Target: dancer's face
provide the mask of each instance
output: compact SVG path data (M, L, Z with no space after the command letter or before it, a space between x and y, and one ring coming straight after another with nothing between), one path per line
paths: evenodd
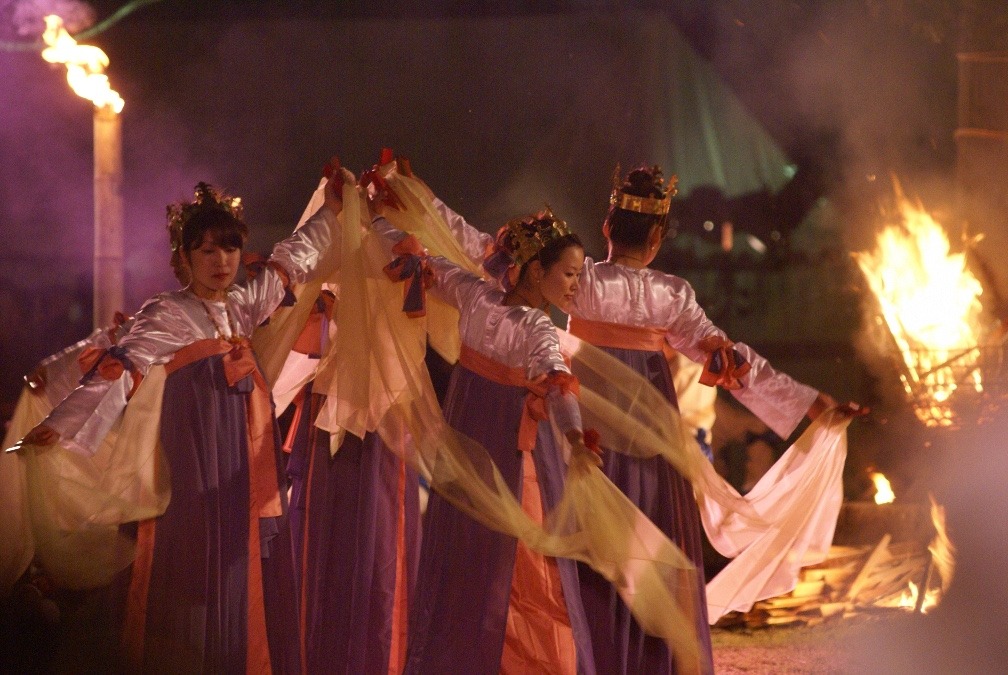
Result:
M579 286L580 275L584 265L585 256L583 248L576 245L566 247L556 261L548 268L543 271L540 286L543 298L564 312L569 313Z
M215 300L223 300L227 290L234 281L240 265L241 249L231 246L218 244L208 231L200 246L186 253L185 258L191 277L190 288L198 297Z

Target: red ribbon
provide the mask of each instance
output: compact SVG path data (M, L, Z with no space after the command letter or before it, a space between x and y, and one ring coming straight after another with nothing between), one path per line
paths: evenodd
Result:
M709 336L700 342L699 346L709 353L699 379L700 383L709 386L720 386L730 390L740 389L744 386L741 380L750 370L751 366L739 352L733 348L734 343L720 336Z
M126 370L126 364L107 349L101 349L94 347L88 347L81 352L78 357L78 364L85 375L94 372L100 375L103 379L111 381L118 380ZM132 397L142 380L142 373L131 367L129 372L133 383L127 397Z
M525 398L523 413L519 428L518 439L519 449L525 452L531 452L535 446L538 426L539 422L548 419L548 412L546 404L546 395L552 391L558 389L565 394L569 393L579 397L579 381L572 374L558 371L549 374L544 381L537 383L531 383L525 384L529 391Z
M430 267L427 253L418 240L409 234L392 247L392 252L398 256L382 269L393 282L404 281L403 297L404 295L403 311L412 318L426 316L426 289L434 284L434 275Z

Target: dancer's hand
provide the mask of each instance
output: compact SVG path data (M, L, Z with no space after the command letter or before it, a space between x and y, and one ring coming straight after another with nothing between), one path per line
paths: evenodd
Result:
M4 451L21 453L25 446L46 446L54 444L58 442L60 438L60 434L50 427L44 424L39 424L30 431L24 437L13 446Z
M343 186L349 184L353 186L356 182L356 178L351 171L342 166L338 156L333 156L328 164L324 167L323 174L327 179L325 190L325 205L331 209L335 214L339 214L343 207Z
M389 192L383 187L373 183L368 186L366 193L366 197L369 213L372 219L379 216L385 216L392 207L389 204Z
M865 416L870 412L870 408L861 405L855 402L847 402L843 404L839 404L832 396L821 391L815 400L808 410L807 415L810 419L815 420L823 413L829 410L834 410L842 416L851 418Z
M39 367L30 373L24 376L24 380L31 391L37 394L41 394L44 393L47 380L45 367Z
M582 442L572 444L572 463L576 460L600 468L602 467L603 463L601 456L589 448Z
M573 429L566 434L568 440L571 446L571 465L576 462L601 467L603 463L600 454L586 444L584 435L581 430Z

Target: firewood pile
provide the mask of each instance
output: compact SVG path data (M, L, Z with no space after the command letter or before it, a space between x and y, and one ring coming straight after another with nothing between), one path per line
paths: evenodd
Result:
M916 541L892 543L890 534L885 534L875 547L832 546L825 561L803 569L796 588L790 593L758 602L746 613L733 612L724 617L715 625L722 628L755 628L788 625L815 625L827 620L846 618L860 614L893 611L921 611L917 598L911 595L911 587L929 586L930 577L938 575L932 574L931 553L923 543Z

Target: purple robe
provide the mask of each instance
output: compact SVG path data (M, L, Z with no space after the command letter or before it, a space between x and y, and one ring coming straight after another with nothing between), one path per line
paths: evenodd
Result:
M417 474L389 451L375 434L368 433L363 440L348 433L335 456L330 453L330 435L312 424L323 400L307 391L310 410L302 414L288 469L293 479L292 507L296 515L295 550L302 587L307 671L334 673L387 673L390 663L402 660L391 652L402 649L405 635L395 636L397 608L404 612L411 602L419 545L419 488Z

